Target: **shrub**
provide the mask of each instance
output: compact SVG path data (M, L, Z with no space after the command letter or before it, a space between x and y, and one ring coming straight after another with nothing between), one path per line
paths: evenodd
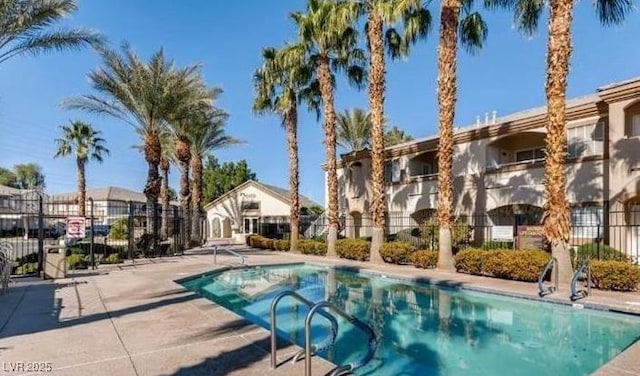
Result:
M16 274L18 275L22 275L36 273L38 269L38 263L36 262L34 263L26 263L21 265L16 268L15 273Z
M509 241L487 241L482 244L481 248L484 249L488 250L505 249L513 249L513 242Z
M263 238L262 243L262 249L271 250L275 250L275 241L277 240L267 238Z
M595 286L600 289L624 291L631 291L636 290L640 281L640 268L632 263L623 261L601 260L593 260L590 264L591 268L592 280Z
M284 251L286 252L290 250L290 242L287 240L276 240L275 243L275 249L279 251Z
M397 241L398 242L393 242L383 243L380 250L380 254L384 261L388 263L402 264L406 264L410 262L410 258L416 248L410 243Z
M609 260L625 261L629 260L628 256L624 253L614 248L604 244L592 243L588 243L582 245L577 248L575 256L575 260L578 264L586 259Z
M129 232L128 229L128 218L122 218L114 222L110 230L108 238L116 240L127 240Z
M73 254L71 255L66 257L66 261L69 269L71 270L82 269L86 269L87 267L86 257L84 255L80 254Z
M438 252L429 250L419 250L412 253L410 259L411 263L413 263L416 267L421 268L434 268L437 266L438 256Z
M548 261L550 257L548 253L538 250L495 250L469 249L459 252L454 258L457 271L470 274L491 276L504 279L533 282L537 280L538 276Z
M298 243L298 251L303 254L320 255L325 256L327 251L325 243L316 240L308 239L301 239Z
M355 260L361 261L365 261L369 260L369 242L362 239L342 239L337 241L336 246L336 252L339 257Z
M268 239L262 236L258 235L249 235L247 238L248 244L250 247L262 249L266 249L267 247L267 241Z
M432 217L423 221L419 228L406 229L396 232L395 240L409 243L418 248L433 250L438 250L439 234L439 222L437 217ZM469 243L471 229L465 217L460 217L456 219L452 228L452 246L458 249L461 245Z
M117 264L122 263L122 261L117 253L113 253L115 254L110 254L109 256L105 257L100 260L100 263L105 264Z

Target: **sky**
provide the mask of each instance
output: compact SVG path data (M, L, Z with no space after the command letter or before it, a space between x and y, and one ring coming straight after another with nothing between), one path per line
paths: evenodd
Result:
M207 83L225 90L217 104L230 114L226 132L245 141L243 145L214 152L220 161L246 160L261 182L288 187L288 157L285 134L279 119L273 116L256 117L251 110L253 95L252 74L261 64L261 49L267 46L280 46L297 38L296 32L288 16L290 12L304 10L305 0L188 0L78 0L79 11L64 21L63 26L82 26L102 32L115 49L125 40L145 59L161 47L177 65L202 64ZM75 119L89 121L102 132L112 155L101 164L90 162L87 171L88 187L117 186L143 191L147 168L141 153L132 147L141 143L131 127L117 120L63 109L61 103L65 98L93 93L86 75L100 65L100 59L90 50L13 58L0 66L0 166L9 167L19 163L36 162L44 168L48 193L73 192L76 186L75 162L71 159L53 159L56 149L54 141L60 134L59 126ZM483 12L489 28L488 42L479 54L471 56L460 50L458 62L458 96L455 122L458 127L474 123L477 116L495 110L499 116L543 105L545 101L544 91L546 44L546 18L535 36L525 37L512 27L512 17L506 12ZM593 93L599 86L640 76L640 50L636 45L640 32L640 14L636 9L622 26L604 28L598 23L590 1L577 2L572 32L574 45L569 79L568 98ZM439 3L434 1L430 6L434 21L429 37L415 46L407 59L387 62L387 85L385 115L392 125L397 125L416 138L437 134L436 68ZM324 177L321 166L325 158L322 127L313 115L302 110L299 119L299 133L301 193L320 203L324 202ZM357 91L341 80L336 91L336 107L339 111L355 107L368 108L367 90ZM170 186L178 187L178 171L173 169Z

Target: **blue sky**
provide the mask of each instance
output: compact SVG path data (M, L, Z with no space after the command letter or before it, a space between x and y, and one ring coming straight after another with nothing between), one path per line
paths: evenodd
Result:
M276 117L255 117L251 111L253 89L251 80L253 71L260 65L260 49L265 46L278 46L297 37L288 16L289 12L304 9L304 0L258 0L248 1L198 0L185 1L169 0L79 0L79 10L65 24L86 26L102 32L115 47L126 40L145 58L160 47L179 64L203 63L206 81L225 90L218 104L229 112L228 133L247 141L245 145L215 152L222 162L246 159L261 181L286 188L288 180L285 135ZM131 128L116 120L67 111L59 107L63 98L91 92L86 74L101 63L92 51L84 51L14 59L0 66L0 166L11 166L16 163L35 162L44 167L49 192L54 193L74 191L76 183L75 163L71 160L53 159L55 148L53 141L59 134L58 126L72 119L87 119L103 132L113 155L102 164L90 164L88 170L88 186L115 185L141 191L146 177L146 166L142 157L132 146L140 143ZM510 15L506 13L485 13L490 30L487 45L479 55L471 57L461 52L459 60L459 91L456 125L472 124L477 116L497 109L498 116L544 104L546 29L545 24L534 38L525 38L512 28ZM578 2L573 26L574 46L568 92L570 97L591 93L600 85L640 75L640 49L636 48L640 27L637 9L621 27L603 28L597 22L590 2ZM429 38L415 47L411 56L406 61L388 62L386 114L392 124L400 126L416 138L437 133L436 64L437 22ZM309 114L301 112L299 130L301 162L301 192L322 203L324 199L323 173L320 167L324 159L321 125ZM354 91L341 82L336 95L336 108L367 107L367 91ZM431 9L435 21L438 17L438 2ZM172 172L172 186L177 187L177 172Z

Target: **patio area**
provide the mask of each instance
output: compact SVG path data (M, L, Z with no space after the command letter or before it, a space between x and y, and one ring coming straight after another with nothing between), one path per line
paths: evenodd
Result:
M54 375L302 375L304 362L284 364L272 371L269 365L269 331L253 324L220 306L183 289L174 280L214 269L213 258L209 252L200 250L183 256L137 261L135 265L107 266L68 278L54 281L43 281L35 279L18 279L11 285L9 295L0 296L0 359L2 375L28 374L25 369L16 369L21 365L27 367L34 362L49 362ZM304 261L312 263L350 265L363 271L382 272L389 276L451 284L470 289L495 292L537 299L536 284L509 281L393 265L374 265L339 259L332 260L321 257L242 249L250 265ZM607 308L640 314L640 293L613 293L594 290L593 295L578 302L586 307ZM636 343L598 371L598 375L640 375L640 343ZM314 358L314 374L323 375L335 366L319 358ZM568 303L568 286L561 286L560 292L544 299ZM278 352L280 362L286 361L298 348L284 345ZM237 261L230 256L219 254L218 263Z

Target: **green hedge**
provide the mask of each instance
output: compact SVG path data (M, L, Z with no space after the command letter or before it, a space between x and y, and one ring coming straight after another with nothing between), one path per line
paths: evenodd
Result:
M290 249L290 241L288 240L275 240L274 245L276 250L281 251L288 252Z
M438 256L438 251L424 250L419 250L412 253L410 259L411 263L418 268L434 268L437 266Z
M401 264L406 264L410 263L411 256L416 250L415 246L410 243L406 242L397 241L393 242L383 243L380 250L380 254L384 261L388 263Z
M509 241L485 241L480 248L488 250L509 249L513 249L513 242Z
M94 243L94 254L101 254L106 257L112 254L118 254L122 258L126 258L128 254L127 246L123 245L112 245L101 243ZM67 256L75 254L81 254L88 255L90 252L90 243L86 242L81 242L75 244L67 249Z
M623 291L632 291L636 290L640 281L640 268L632 263L623 261L601 260L594 260L590 262L592 280L595 286L600 289Z
M588 243L577 247L575 255L575 259L579 265L579 263L586 259L609 260L625 261L629 260L628 256L624 253L614 248L604 244L592 243Z
M83 269L87 268L89 263L87 259L88 256L76 253L66 257L67 267L68 265L69 270Z
M468 249L459 252L454 258L456 270L459 272L477 275L491 276L504 279L532 282L537 281L538 276L550 258L549 254L543 251L537 250L494 250Z
M370 248L369 244L366 240L360 239L341 239L336 242L336 252L338 256L343 258L361 261L369 261L369 256Z
M311 239L300 239L298 243L298 251L303 254L318 255L322 255L322 256L326 255L327 251L326 244L323 242Z
M117 264L122 263L122 261L119 255L115 253L114 254L110 254L109 256L101 258L100 261L101 264Z
M404 229L397 232L393 240L410 243L417 249L437 250L439 241L439 223L437 218L433 217L423 222L420 227L409 229ZM460 217L456 219L452 228L452 244L454 248L458 248L463 245L468 243L470 238L470 231L471 227L469 226L466 218Z

